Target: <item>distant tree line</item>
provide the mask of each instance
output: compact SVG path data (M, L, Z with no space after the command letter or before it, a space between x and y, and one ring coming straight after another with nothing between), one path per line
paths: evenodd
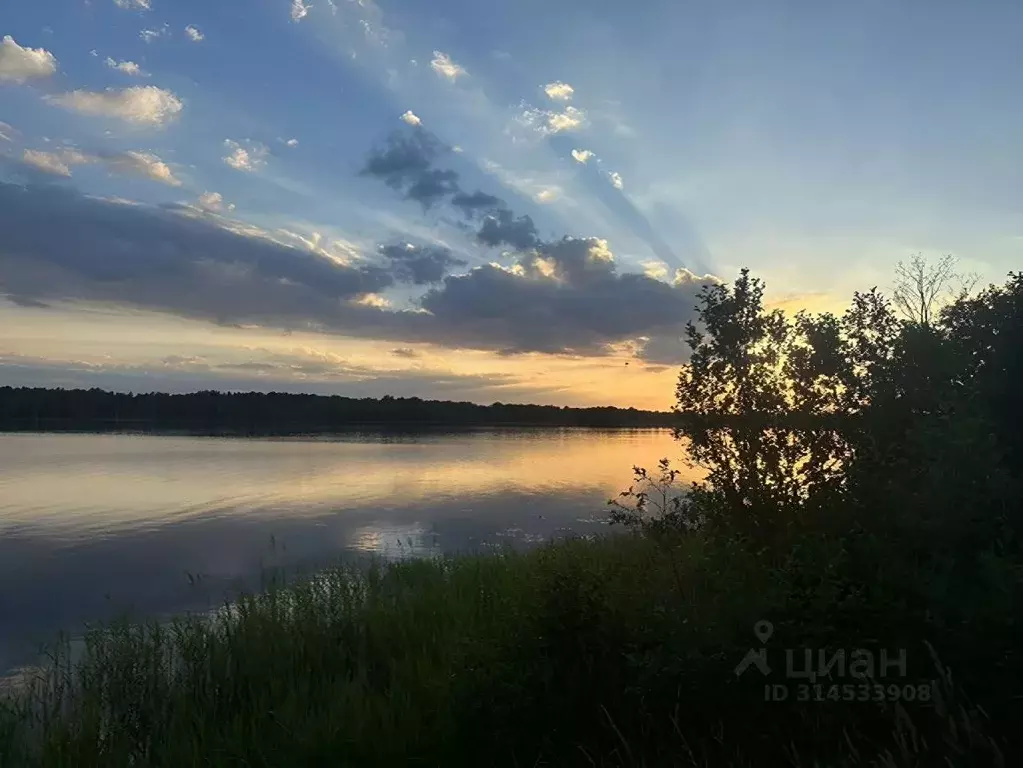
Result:
M541 405L495 403L491 405L386 396L376 399L302 394L204 391L186 394L146 393L117 393L99 389L25 388L0 387L0 429L12 431L70 431L97 430L190 431L207 433L266 434L322 433L365 425L428 426L659 427L674 424L672 413L608 407L575 408Z

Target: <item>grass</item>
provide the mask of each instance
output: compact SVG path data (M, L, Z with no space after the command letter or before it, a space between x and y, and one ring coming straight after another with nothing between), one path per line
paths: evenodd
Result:
M712 541L696 535L668 539L629 535L557 542L530 552L374 564L369 569L338 568L293 584L275 583L264 593L248 595L213 616L183 617L169 625L126 621L92 632L74 663L63 644L23 694L0 707L0 764L7 766L583 766L862 766L999 765L1003 749L984 713L965 702L914 616L900 618L906 606L849 589L850 583L883 587L903 574L881 568L864 579L848 543L808 541L784 555L758 552L736 541ZM775 623L771 648L907 648L911 675L938 681L930 703L765 702L760 675L735 676L734 667L756 641L751 627L765 617ZM1000 673L974 668L972 680Z

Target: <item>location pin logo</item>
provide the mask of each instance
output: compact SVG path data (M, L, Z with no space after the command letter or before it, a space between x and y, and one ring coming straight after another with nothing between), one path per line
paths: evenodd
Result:
M773 625L770 621L764 620L760 620L754 626L754 633L758 640L763 644L767 642L773 634Z

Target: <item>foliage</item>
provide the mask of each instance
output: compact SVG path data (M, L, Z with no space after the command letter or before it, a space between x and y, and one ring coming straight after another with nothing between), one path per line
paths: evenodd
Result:
M434 401L417 398L397 398L387 395L378 399L279 393L242 393L207 391L174 395L162 393L115 393L98 389L78 390L0 387L0 430L136 430L183 431L219 434L272 434L321 433L361 426L496 426L500 425L609 427L616 426L666 426L672 424L671 414L627 408L601 407L583 408L495 403L487 406L466 402Z
M701 519L716 538L740 536L747 546L789 558L794 552L818 551L799 567L820 568L815 558L832 559L837 548L848 570L839 593L866 595L866 620L903 626L910 641L932 640L942 657L961 670L958 680L980 698L1003 733L1023 715L1017 682L1023 672L1023 634L1007 596L1016 594L1023 571L1021 496L1023 488L1023 276L1012 273L1004 286L990 286L974 298L963 293L934 316L902 321L879 292L857 293L844 316L800 314L791 319L763 309L763 285L743 271L733 286L717 285L704 291L699 325L690 325L691 364L681 373L678 386L679 438L687 443L689 456L706 470L707 482L685 497L659 486L660 494L674 499L661 521L645 520L651 531L680 519ZM930 269L920 262L915 269L941 289L951 274L950 262ZM880 557L893 572L886 577L875 571ZM813 608L803 620L818 623L823 617ZM660 479L675 481L665 465Z
M942 710L911 702L899 706L839 702L826 705L763 701L761 677L737 679L733 668L754 641L750 628L762 616L773 617L781 646L816 646L827 638L847 645L896 642L894 634L872 639L854 629L882 609L859 596L838 597L852 553L811 547L778 559L696 534L671 544L672 559L651 537L626 534L602 539L566 541L528 552L398 563L361 570L340 567L296 584L281 584L210 616L183 617L169 625L124 622L92 632L78 662L63 647L18 704L22 708L18 742L0 742L6 766L214 765L292 766L493 765L621 766L872 765L933 765L948 757L958 765L992 765L1000 746L992 741L982 715L946 680ZM910 650L915 673L937 677L940 671L925 650ZM896 606L874 618L895 619Z

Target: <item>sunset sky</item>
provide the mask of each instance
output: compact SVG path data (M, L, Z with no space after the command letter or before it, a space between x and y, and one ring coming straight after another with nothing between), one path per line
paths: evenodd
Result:
M0 17L0 385L95 386L125 390L248 389L511 402L668 408L685 350L679 338L702 284L733 279L743 265L767 281L770 301L787 309L842 309L853 290L891 286L893 264L915 253L956 255L963 268L996 283L1023 261L1023 3L990 1L726 2L551 0L310 0L8 0Z

